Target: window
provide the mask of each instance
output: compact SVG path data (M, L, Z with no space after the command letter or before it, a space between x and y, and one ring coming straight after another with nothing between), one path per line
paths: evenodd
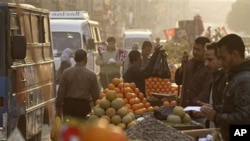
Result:
M29 29L31 29L29 16L30 15L26 14L24 15L24 19L21 18L21 21L23 25L25 33L24 34L26 37L26 39L28 43L32 43L31 32L31 30Z
M51 42L50 39L49 25L49 21L48 17L44 17L43 19L44 29L45 34L44 32L45 36L45 43L47 43Z
M79 49L77 48L81 48L82 45L81 40L80 33L68 32L52 32L52 37L54 53L54 56L61 56L61 52L62 53L64 49L69 48L73 49L74 50Z
M38 16L34 15L32 15L31 18L32 32L33 39L33 43L39 43L39 31L38 20Z

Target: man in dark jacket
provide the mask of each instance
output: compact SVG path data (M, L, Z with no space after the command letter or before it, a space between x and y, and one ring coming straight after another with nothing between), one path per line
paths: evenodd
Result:
M91 105L98 99L100 92L96 74L92 71L86 68L87 58L87 53L83 49L79 49L75 52L75 56L74 58L76 62L75 66L67 69L63 72L56 98L56 114L59 116L66 116L83 119L91 112Z
M145 87L145 79L149 77L151 74L153 70L154 65L156 61L157 56L159 53L159 47L156 47L154 52L148 64L145 68L141 68L142 64L142 59L141 54L140 52L136 50L132 50L129 54L129 60L131 64L130 69L129 67L124 76L124 81L127 82L134 82L139 89L144 95L146 98Z
M183 89L182 88L181 102L181 106L185 107L188 106L196 106L199 104L195 102L199 100L208 102L209 98L209 90L211 79L211 75L210 75L208 70L204 65L204 60L205 44L210 42L210 40L206 37L199 37L195 39L193 50L193 58L187 61L187 59L185 55L183 56L182 63L181 67L177 69L176 73L175 74L175 83L178 85L182 85Z
M224 92L224 101L222 105L218 106L213 106L208 104L204 104L201 109L205 116L210 120L220 124L221 132L223 137L225 141L229 141L229 133L230 125L250 124L250 65L250 61L246 61L244 57L245 46L242 40L238 35L234 34L229 34L222 38L218 43L219 55L222 61L222 65L224 70L228 73L228 80Z
M209 70L212 75L212 82L210 86L210 94L209 103L214 105L215 106L221 105L223 102L223 93L226 83L226 74L223 69L222 66L222 61L220 60L217 48L217 44L215 41L214 43L208 44L206 45L206 49L204 57L204 63L205 65ZM209 125L207 121L207 127L219 127L218 123L214 125L214 122L212 122L211 121Z

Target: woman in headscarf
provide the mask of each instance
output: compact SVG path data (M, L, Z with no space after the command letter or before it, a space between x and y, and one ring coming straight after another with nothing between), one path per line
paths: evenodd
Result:
M69 48L66 48L62 53L60 60L61 60L61 63L56 75L56 83L58 84L60 83L60 79L62 74L64 70L70 67L71 67L71 65L70 58L73 57L73 50Z

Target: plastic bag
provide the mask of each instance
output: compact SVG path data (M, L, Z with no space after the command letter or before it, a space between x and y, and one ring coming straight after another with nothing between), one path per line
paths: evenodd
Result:
M168 64L166 56L167 56L165 52L165 50L161 50L157 57L156 62L153 69L152 74L152 76L156 77L165 78L171 78L171 74Z
M58 141L59 134L61 130L62 122L61 118L58 116L55 117L55 122L54 122L51 130L50 137L52 141Z

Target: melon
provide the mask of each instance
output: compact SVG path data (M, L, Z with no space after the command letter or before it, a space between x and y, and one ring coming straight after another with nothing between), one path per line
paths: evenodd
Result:
M175 106L172 113L175 115L177 115L181 117L184 117L185 116L185 112L183 108L184 107L179 106Z
M110 117L106 115L101 116L101 119L106 119L109 123L111 121Z
M94 115L98 116L99 117L100 117L105 114L105 113L104 109L103 109L99 107L94 107L94 111L93 109L94 113Z
M105 110L110 107L111 104L110 101L104 98L100 100L99 106Z
M183 124L184 123L188 123L191 122L191 118L189 114L187 113L186 112L183 118L182 119Z
M132 118L131 116L127 115L128 116L125 116L122 118L122 122L126 124L130 123L133 119Z
M175 114L170 114L169 116L168 114L167 121L167 122L174 123L181 123L181 119L180 116L174 115Z
M126 129L126 124L122 123L120 123L116 125L122 129Z
M135 126L137 123L134 119L132 122L131 120L131 122L127 124L127 129Z
M121 123L122 120L120 116L118 115L116 115L111 118L111 123L115 124L116 125L120 123Z
M123 107L119 109L118 108L117 114L122 117L123 117L128 114L129 111L127 107Z
M106 110L106 115L110 117L114 117L112 116L116 115L116 110L113 108L111 107Z
M108 90L106 93L106 99L110 101L111 102L118 97L117 96L117 95L115 91L113 90Z
M121 98L117 98L115 99L111 102L111 106L117 110L124 106L125 104L124 100Z

